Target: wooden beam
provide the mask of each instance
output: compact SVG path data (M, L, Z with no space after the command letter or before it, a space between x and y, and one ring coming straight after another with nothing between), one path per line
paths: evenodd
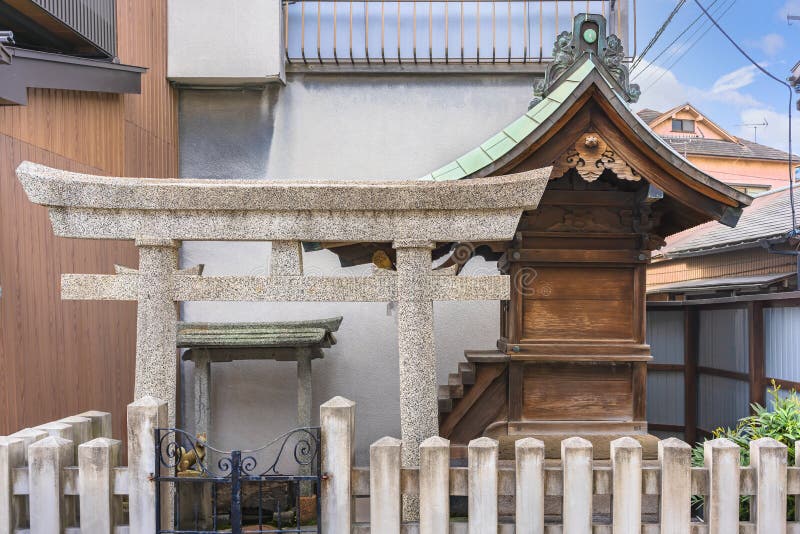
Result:
M698 366L696 368L697 373L726 378L746 382L750 382L750 373L744 373L714 368Z
M669 364L649 363L647 367L649 372L684 372L686 366L683 364Z
M651 309L682 307L696 307L700 306L704 307L713 305L734 304L755 301L769 301L769 305L773 306L786 303L785 305L796 305L800 304L800 291L794 291L790 292L747 295L742 295L730 297L725 297L679 301L648 301L647 306Z
M766 371L764 333L764 324L763 315L764 303L759 301L750 301L747 306L748 317L749 361L749 378L750 400L751 404L755 403L764 406L766 401L766 384L765 379Z
M646 421L647 417L646 410L647 380L647 362L633 362L632 366L633 412L632 416L634 421Z
M699 310L695 308L685 308L684 313L684 385L685 407L684 415L685 441L692 445L697 441L697 369L699 342Z

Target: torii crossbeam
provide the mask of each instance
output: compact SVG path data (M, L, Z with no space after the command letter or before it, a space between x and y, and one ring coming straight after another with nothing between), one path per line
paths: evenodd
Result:
M138 270L121 268L114 275L70 274L62 275L62 299L138 301L135 398L147 395L169 400L170 420L174 423L176 388L176 301L327 301L332 302L397 301L401 424L405 465L418 465L418 443L438 433L438 412L432 302L451 300L508 300L510 293L509 276L452 276L453 272L440 274L431 269L431 251L436 243L506 241L512 238L522 212L536 207L547 183L550 167L508 176L451 182L397 181L364 182L318 181L261 181L113 178L71 173L25 162L16 171L31 202L47 206L55 234L62 237L135 240L140 257ZM365 277L320 277L303 275L300 241L391 242L397 253L397 272L387 271ZM271 276L204 276L196 269L178 269L178 249L182 240L247 240L272 241Z

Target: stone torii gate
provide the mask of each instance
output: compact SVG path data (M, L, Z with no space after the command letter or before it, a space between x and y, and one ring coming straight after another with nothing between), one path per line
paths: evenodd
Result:
M433 322L433 301L462 300L507 300L510 296L509 276L453 276L432 271L431 252L437 242L504 241L512 239L522 212L536 207L547 183L550 167L509 176L447 182L403 181L268 181L113 178L72 173L25 162L16 171L30 201L48 207L54 233L61 237L134 240L139 252L139 269L118 268L116 275L62 274L62 299L138 301L135 398L149 395L169 401L170 422L174 424L176 389L176 301L295 301L318 302L397 301L401 426L404 465L418 465L418 443L438 433L437 388ZM300 241L355 242L391 242L396 251L396 272L360 277L320 277L303 275ZM182 240L249 240L272 241L270 276L203 276L197 268L178 269L178 249Z

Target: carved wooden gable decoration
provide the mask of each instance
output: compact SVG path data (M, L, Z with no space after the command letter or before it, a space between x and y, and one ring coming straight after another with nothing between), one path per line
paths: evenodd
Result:
M556 179L562 176L571 169L575 169L578 174L587 182L592 182L598 179L605 170L611 171L620 179L630 181L640 181L641 177L628 163L624 161L606 141L597 132L589 132L580 136L577 142L554 162L551 174L551 179Z

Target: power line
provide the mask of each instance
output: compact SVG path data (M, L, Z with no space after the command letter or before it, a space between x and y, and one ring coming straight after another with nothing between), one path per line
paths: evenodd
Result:
M720 25L717 21L706 9L699 0L695 0L695 2L714 25L726 38L748 61L765 75L781 85L787 88L789 95L788 115L789 123L788 133L789 171L789 191L792 227L788 237L794 237L800 234L798 231L794 195L794 171L792 145L792 110L794 102L794 92L793 88L790 84L774 75L752 58ZM797 258L797 274L798 288L800 288L800 253L796 252Z
M703 21L690 33L684 42L670 48L667 56L663 62L664 66L661 73L653 82L648 85L647 89L654 86L668 72L706 35L712 26L705 21ZM722 0L716 7L716 15L720 17L724 16L730 10L737 0L730 0L730 3L726 5L727 0ZM702 19L702 14L698 17Z
M643 58L654 45L664 32L676 15L685 4L687 0L680 0L665 21L657 31L631 67L631 70L635 69L639 64Z
M707 34L713 26L704 24L700 25L690 36L686 46L682 49L678 46L670 57L669 62L677 53L677 56L668 66L662 67L663 71L653 82L649 84L645 90L648 90L658 83L677 63L685 57L687 53L693 49ZM719 4L717 13L720 18L727 14L729 10L733 7L737 0L733 0L726 6Z
M672 50L673 45L682 37L698 22L704 17L701 14L693 20L671 43L661 50L653 60L649 61L647 65L633 76L633 81L645 72L666 52ZM713 0L709 7L713 7L719 0Z

